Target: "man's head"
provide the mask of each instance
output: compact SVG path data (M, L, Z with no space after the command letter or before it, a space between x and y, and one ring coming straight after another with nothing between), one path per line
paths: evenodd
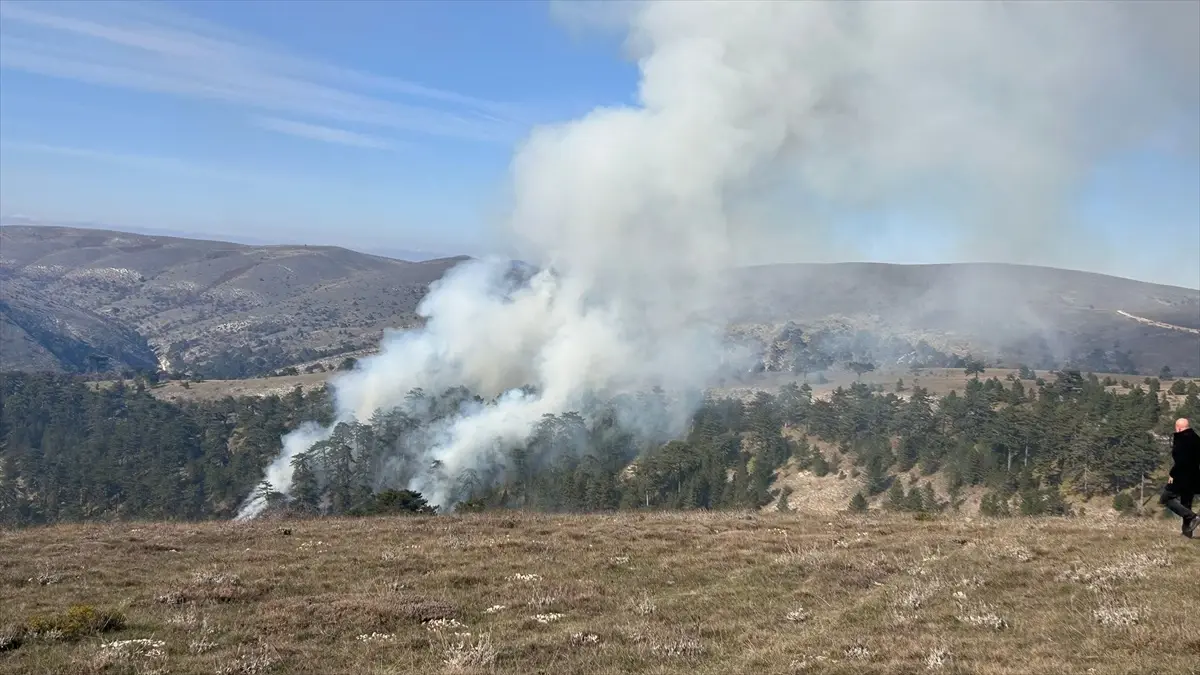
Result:
M1179 433L1189 429L1191 424L1187 418L1180 418L1175 421L1175 432Z

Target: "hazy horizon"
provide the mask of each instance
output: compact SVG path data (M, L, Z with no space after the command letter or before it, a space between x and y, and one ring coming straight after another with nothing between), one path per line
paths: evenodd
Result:
M330 241L304 241L288 239L265 239L231 233L218 236L209 236L204 233L160 228L126 228L104 223L56 222L37 222L17 216L15 220L0 218L0 227L60 227L122 232L140 235L223 242L251 246L335 246L360 253L414 262L418 262L464 256L475 258L504 254L491 251L465 250L432 251L405 247L401 244L383 244L379 246L350 246ZM775 261L749 262L739 266L743 268L799 264L826 265L859 264L873 264L907 266L962 265L999 265L1045 267L1066 271L1113 276L1139 282L1200 291L1200 278L1194 286L1174 284L1094 270L986 260L955 260L900 262L860 259L807 261L801 260L779 262Z

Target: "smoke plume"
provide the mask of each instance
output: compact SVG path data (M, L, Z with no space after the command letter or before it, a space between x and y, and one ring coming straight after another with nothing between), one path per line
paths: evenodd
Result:
M681 431L689 402L711 380L722 358L720 333L727 308L719 282L731 264L797 244L796 258L845 245L845 238L871 235L861 224L847 231L830 214L899 207L955 223L935 235L1001 259L1061 263L1063 250L1082 251L1087 244L1061 245L1073 233L1068 206L1092 166L1121 152L1157 142L1195 152L1200 144L1193 119L1200 93L1200 3L971 3L663 2L620 3L601 18L620 21L640 70L639 106L599 108L579 120L535 129L517 151L511 167L512 207L504 232L520 256L538 267L530 278L520 279L506 261L466 262L433 286L422 305L423 329L385 336L380 352L334 383L339 419L367 419L375 410L401 407L408 391L463 386L496 403L468 408L440 430L423 453L441 469L411 479L437 505L447 496L443 478L480 465L496 443L523 440L543 414L581 409L588 399L660 387L680 401L671 419L654 422ZM285 494L290 488L289 460L323 433L305 426L288 437L266 480ZM577 19L600 6L569 2L555 8ZM263 504L251 498L239 516L254 517Z

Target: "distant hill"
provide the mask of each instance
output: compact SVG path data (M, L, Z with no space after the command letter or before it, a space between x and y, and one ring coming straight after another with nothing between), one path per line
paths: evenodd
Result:
M333 247L262 246L68 227L0 226L0 369L81 371L160 368L218 378L250 377L323 359L328 363L373 349L385 329L418 325L415 309L431 283L466 256L410 262ZM729 276L726 299L738 331L770 350L786 351L822 330L848 344L831 350L847 357L897 361L921 343L945 353L969 354L995 365L1050 367L1062 362L1093 371L1156 374L1166 365L1176 374L1200 374L1200 291L1062 269L996 264L901 265L866 263L776 265L741 268ZM793 329L782 343L790 321L805 328L805 338ZM779 369L784 361L770 356L765 369Z
M86 222L47 221L19 215L0 216L0 228L9 227L56 227L62 229L77 229L108 232L119 231L125 234L145 236L195 240L209 240L203 234L190 231L165 228L137 226L124 226L117 228L100 223ZM350 249L358 252L406 261L417 262L452 257L446 254L433 251L383 246L374 246L360 245ZM251 232L222 234L220 241L251 246L274 246L279 242L254 236Z
M195 369L211 377L239 377L373 346L385 328L411 326L418 320L413 311L431 283L465 257L410 263L329 246L258 246L80 228L9 226L0 228L0 360L4 369L52 369L80 372L103 362L119 368Z
M879 335L901 337L914 344L922 340L943 351L968 352L996 363L1045 367L1070 362L1097 372L1127 372L1130 360L1139 373L1156 374L1166 365L1175 373L1200 374L1200 291L1092 273L1041 267L1001 264L902 265L869 263L771 265L738 269L730 281L730 306L737 321L750 325L775 324L792 321L802 325L835 326L847 331L866 330Z

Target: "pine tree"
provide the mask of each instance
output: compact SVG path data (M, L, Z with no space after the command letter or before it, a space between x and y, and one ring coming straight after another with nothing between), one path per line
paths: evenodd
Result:
M914 486L907 493L904 497L906 509L918 513L926 511L926 506L924 496L921 490Z
M830 466L823 453L818 449L814 448L812 454L813 458L812 463L812 470L815 476L822 477L828 475L830 471Z
M878 455L873 455L867 462L865 475L863 481L867 494L873 496L882 492L887 488L888 479L887 474L883 466L883 459Z
M785 486L780 489L777 505L777 511L786 513L791 511L789 500L790 497L793 492L793 488L789 486Z
M849 507L852 512L860 513L868 511L868 502L862 494L861 492L856 492L852 498Z
M293 480L291 494L293 508L303 513L317 513L320 507L321 495L321 488L316 474L311 467L309 458L307 454L303 453L294 458L291 463L293 470Z
M938 512L942 510L942 505L938 499L935 491L930 483L926 481L921 490L922 510L926 512Z

